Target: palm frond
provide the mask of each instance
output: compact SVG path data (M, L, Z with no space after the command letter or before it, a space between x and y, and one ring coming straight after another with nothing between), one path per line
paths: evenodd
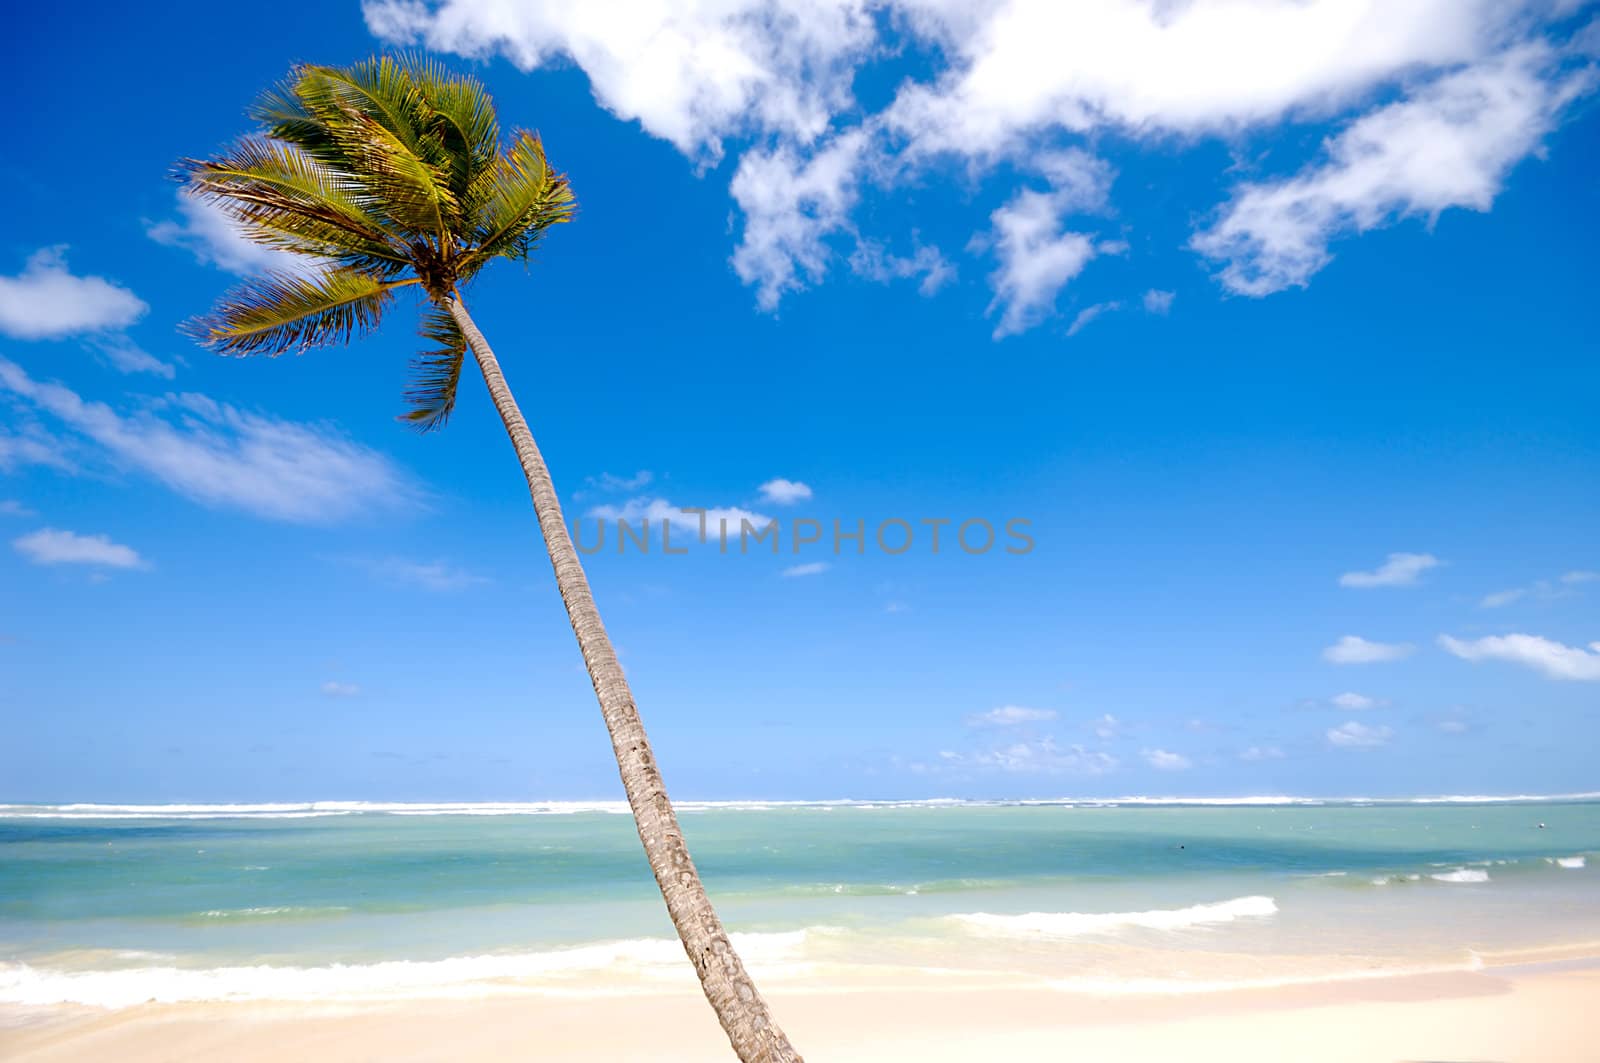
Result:
M219 205L241 222L250 238L290 250L303 250L298 244L311 244L307 252L324 258L352 254L405 266L407 256L392 244L380 220L363 206L351 181L295 146L249 136L215 159L181 161L177 171L192 193Z
M276 273L247 281L224 296L210 314L190 323L186 329L201 343L219 352L239 354L277 354L292 349L303 350L348 340L354 335L375 329L395 289L418 283L415 279L386 282L354 270L336 269L310 276Z
M370 204L396 225L415 233L431 235L442 248L452 243L451 222L458 214L458 204L444 171L412 152L403 141L373 119L364 118L340 131L346 142L346 156L358 170L358 177L369 197Z
M400 418L422 432L443 428L453 410L466 352L466 341L449 312L436 304L431 304L424 313L420 332L424 338L439 346L423 352L411 362L412 380L403 397L411 409Z
M524 260L548 227L572 220L576 205L566 176L552 172L538 135L520 130L508 149L500 157L497 165L483 176L484 188L477 194L483 203L474 249L464 256L463 275L469 275L495 256Z
M435 60L423 59L408 68L431 114L433 129L449 160L447 167L453 192L462 204L463 218L471 218L475 206L468 202L472 187L480 175L494 165L499 152L499 126L492 99L478 78L456 74Z
M376 56L344 68L321 66L303 66L288 88L299 110L330 132L354 115L361 115L381 126L414 156L436 163L441 161L437 144L428 143L429 118L431 113L407 65L390 56ZM337 140L317 141L331 151L338 149ZM286 116L293 123L293 109Z

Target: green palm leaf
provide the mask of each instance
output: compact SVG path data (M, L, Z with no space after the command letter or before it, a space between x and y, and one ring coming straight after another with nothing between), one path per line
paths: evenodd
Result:
M249 281L227 294L210 314L191 323L187 328L202 344L220 352L238 354L277 354L292 349L303 350L349 340L354 335L375 329L395 289L416 284L417 280L383 281L358 271L339 269L311 276L277 273Z
M486 172L472 198L483 202L475 238L476 246L463 257L469 275L495 256L524 260L549 226L570 221L576 208L568 180L551 169L538 136L520 130L508 150L500 156L497 166Z
M475 78L456 75L437 62L426 59L411 67L411 73L432 115L433 130L448 157L447 169L453 193L462 204L464 217L472 217L476 206L470 199L472 188L480 175L494 166L500 150L500 133L493 102L481 82Z
M438 345L435 349L422 352L411 362L412 382L405 392L405 401L412 408L399 419L424 432L444 427L453 410L466 352L466 341L452 315L444 308L432 306L425 311L420 331L423 337Z
M191 193L218 205L239 222L248 238L284 250L392 273L404 269L410 262L404 247L397 246L381 221L360 204L357 185L298 148L257 137L243 139L227 152L211 160L183 160L177 173L187 180Z

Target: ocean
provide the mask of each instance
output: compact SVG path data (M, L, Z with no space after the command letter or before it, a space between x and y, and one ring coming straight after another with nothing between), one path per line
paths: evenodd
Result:
M1185 802L1133 798L1112 802L716 802L679 805L684 831L707 886L751 971L762 984L1022 984L1085 993L1185 993L1600 956L1600 794L1560 798L1428 798L1400 801L1263 798ZM541 993L681 991L694 980L663 910L624 804L597 802L431 805L328 802L272 805L0 805L0 1005L126 1007L150 1001L398 999Z

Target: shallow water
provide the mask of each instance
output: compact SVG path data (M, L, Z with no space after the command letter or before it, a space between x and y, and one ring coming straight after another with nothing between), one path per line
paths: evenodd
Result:
M1509 803L1254 803L1245 805L868 803L684 805L683 826L709 890L750 965L764 978L881 977L934 970L976 978L1017 978L1088 991L1166 991L1474 966L1507 953L1600 941L1600 802L1571 800ZM626 992L689 978L632 828L620 805L518 806L0 806L0 1002L130 1004L148 999L464 995L602 984Z

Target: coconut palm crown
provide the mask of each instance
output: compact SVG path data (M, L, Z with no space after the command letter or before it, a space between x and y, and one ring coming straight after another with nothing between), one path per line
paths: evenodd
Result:
M415 359L404 419L424 431L443 426L452 411L467 346L460 329L442 302L495 258L526 260L548 227L571 220L575 204L568 180L552 171L538 135L518 129L503 147L493 102L480 82L427 61L383 56L343 68L306 65L257 100L248 113L262 128L211 160L184 160L178 169L190 192L223 208L252 241L301 256L314 267L306 272L273 272L228 292L210 314L190 324L194 336L211 349L234 354L273 354L341 343L375 328L402 288L417 287L427 294L420 333L434 346Z

